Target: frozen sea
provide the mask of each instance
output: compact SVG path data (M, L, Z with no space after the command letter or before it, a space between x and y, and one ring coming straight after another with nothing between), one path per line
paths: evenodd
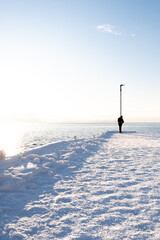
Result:
M16 154L25 152L26 151L56 142L73 140L75 135L79 139L83 139L95 137L99 136L103 133L110 131L117 131L118 129L117 123L92 123L62 124L34 122L0 122L0 149L4 149L7 156L12 156ZM149 136L160 137L160 123L124 123L123 128L124 131L136 131L137 133L141 133Z
M1 137L5 133L3 138L5 150L8 154L7 159L0 159L0 239L5 240L115 240L160 240L160 128L160 124L156 123L133 123L125 124L123 130L122 134L118 133L117 123L97 124L62 124L22 123L21 125L12 124L1 127ZM73 136L77 136L76 140ZM6 136L6 143L4 140Z

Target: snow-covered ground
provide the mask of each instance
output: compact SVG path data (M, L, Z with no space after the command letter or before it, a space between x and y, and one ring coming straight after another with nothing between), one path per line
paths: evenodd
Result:
M125 132L122 134L115 132L109 132L101 136L96 138L62 142L46 146L45 147L27 152L21 156L16 157L6 160L0 160L0 239L4 240L13 239L24 239L28 240L41 239L66 239L64 240L76 239L87 240L92 239L96 240L101 239L106 240L110 239L115 240L127 239L144 240L148 239L153 240L160 240L160 142L159 138L152 138L132 132Z

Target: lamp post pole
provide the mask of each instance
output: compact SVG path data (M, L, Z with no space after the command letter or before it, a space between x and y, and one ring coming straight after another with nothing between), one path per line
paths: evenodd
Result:
M120 87L120 116L122 116L122 86L126 86L123 84L121 84Z

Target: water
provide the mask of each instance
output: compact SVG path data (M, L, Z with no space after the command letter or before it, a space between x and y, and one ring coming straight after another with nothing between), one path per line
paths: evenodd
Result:
M114 123L103 123L71 124L66 124L44 123L38 123L32 122L28 123L20 122L0 122L0 150L3 149L5 150L7 156L11 156L17 154L22 153L25 151L45 145L59 141L73 140L75 135L78 139L87 138L91 138L94 136L99 136L103 133L110 131L118 131L118 127L116 122ZM160 138L160 123L126 123L122 126L124 131L135 131L138 133L146 134L152 136Z

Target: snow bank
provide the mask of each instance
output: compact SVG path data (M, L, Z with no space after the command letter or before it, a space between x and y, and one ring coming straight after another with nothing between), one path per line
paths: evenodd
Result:
M109 132L97 138L60 142L27 152L20 156L16 156L10 159L0 161L0 239L6 240L11 239L80 239L152 239L156 240L160 239L159 204L159 182L160 166L159 162L160 158L160 142L158 138L151 138L131 132L125 132L123 135L116 132Z
M90 142L90 143L86 140L82 140L75 142L76 141L61 142L53 144L48 145L40 148L29 151L20 156L15 157L7 160L0 160L0 192L24 191L30 183L32 188L33 177L34 178L41 174L51 174L56 173L58 169L62 169L65 168L73 162L77 165L85 156L87 158L92 152L92 148L96 151L96 143Z

